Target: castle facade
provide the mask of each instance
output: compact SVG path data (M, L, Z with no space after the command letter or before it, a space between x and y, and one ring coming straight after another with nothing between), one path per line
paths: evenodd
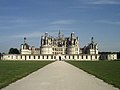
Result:
M47 32L46 31L45 35L41 36L41 44L39 48L35 48L34 46L30 46L27 42L26 44L26 38L24 38L24 42L25 43L21 44L20 49L20 54L7 54L3 56L3 60L80 60L93 61L97 61L101 59L104 59L105 55L102 55L97 52L99 52L98 49L98 44L94 42L94 40L92 36L91 41L87 46L85 46L82 48L80 48L79 43L79 38L75 36L74 32L73 31L69 37L64 37L64 35L59 31L58 35L57 37L49 36ZM112 58L109 58L113 60L117 59L117 55L115 54L111 54L110 57Z

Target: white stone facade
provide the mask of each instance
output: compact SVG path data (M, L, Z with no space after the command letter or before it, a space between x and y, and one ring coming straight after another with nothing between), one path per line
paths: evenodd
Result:
M32 47L26 43L26 38L24 38L24 44L21 44L20 49L20 54L9 54L3 55L3 60L78 60L95 61L99 61L97 60L103 59L104 56L101 57L103 58L99 58L102 56L99 54L98 53L98 44L93 41L93 37L91 38L91 42L86 46L84 48L80 48L79 45L79 38L77 37L75 37L74 33L75 32L71 33L70 37L63 37L63 36L59 30L58 37L56 38L52 36L49 36L47 32L46 32L44 36L41 36L41 43L40 48L35 48L33 45ZM114 59L112 60L116 59L117 55L116 56L108 55L108 59ZM107 57L106 55L105 57Z
M3 56L3 60L54 60L52 61L57 60L69 60L84 61L98 61L99 59L99 55L89 55L85 54L81 55L36 55L38 54L34 55L30 55L26 54L27 55L23 54L25 55L17 54L7 54Z
M100 59L103 60L117 60L117 54L111 53L113 54L101 54Z

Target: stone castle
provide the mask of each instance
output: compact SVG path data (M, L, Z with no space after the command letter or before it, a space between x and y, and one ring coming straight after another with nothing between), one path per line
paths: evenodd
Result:
M97 52L99 52L98 49L98 44L94 42L93 37L91 38L91 42L86 46L85 46L82 48L79 47L79 38L75 36L74 32L71 33L70 37L64 37L64 36L59 30L58 37L49 36L47 32L46 32L44 36L41 36L41 44L39 48L35 48L34 46L31 46L26 43L26 38L24 38L24 42L25 43L21 44L20 49L20 54L7 54L3 56L3 59L6 60L84 60L91 61L89 60L94 61L104 59L108 59L113 60L117 59L117 55L115 54L106 55L102 55Z

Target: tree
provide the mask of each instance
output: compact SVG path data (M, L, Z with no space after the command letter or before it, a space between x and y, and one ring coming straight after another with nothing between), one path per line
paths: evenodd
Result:
M9 50L9 54L20 54L19 50L16 48L10 48Z
M2 54L0 52L0 59L1 61Z

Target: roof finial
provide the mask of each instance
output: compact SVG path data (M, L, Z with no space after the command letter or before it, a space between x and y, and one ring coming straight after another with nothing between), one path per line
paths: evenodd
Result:
M61 31L59 29L58 37L60 40L61 35Z
M94 42L94 38L92 36L91 38L91 43L93 43Z
M48 32L45 32L45 37L48 37Z
M26 39L28 38L24 37L24 45L26 43Z

